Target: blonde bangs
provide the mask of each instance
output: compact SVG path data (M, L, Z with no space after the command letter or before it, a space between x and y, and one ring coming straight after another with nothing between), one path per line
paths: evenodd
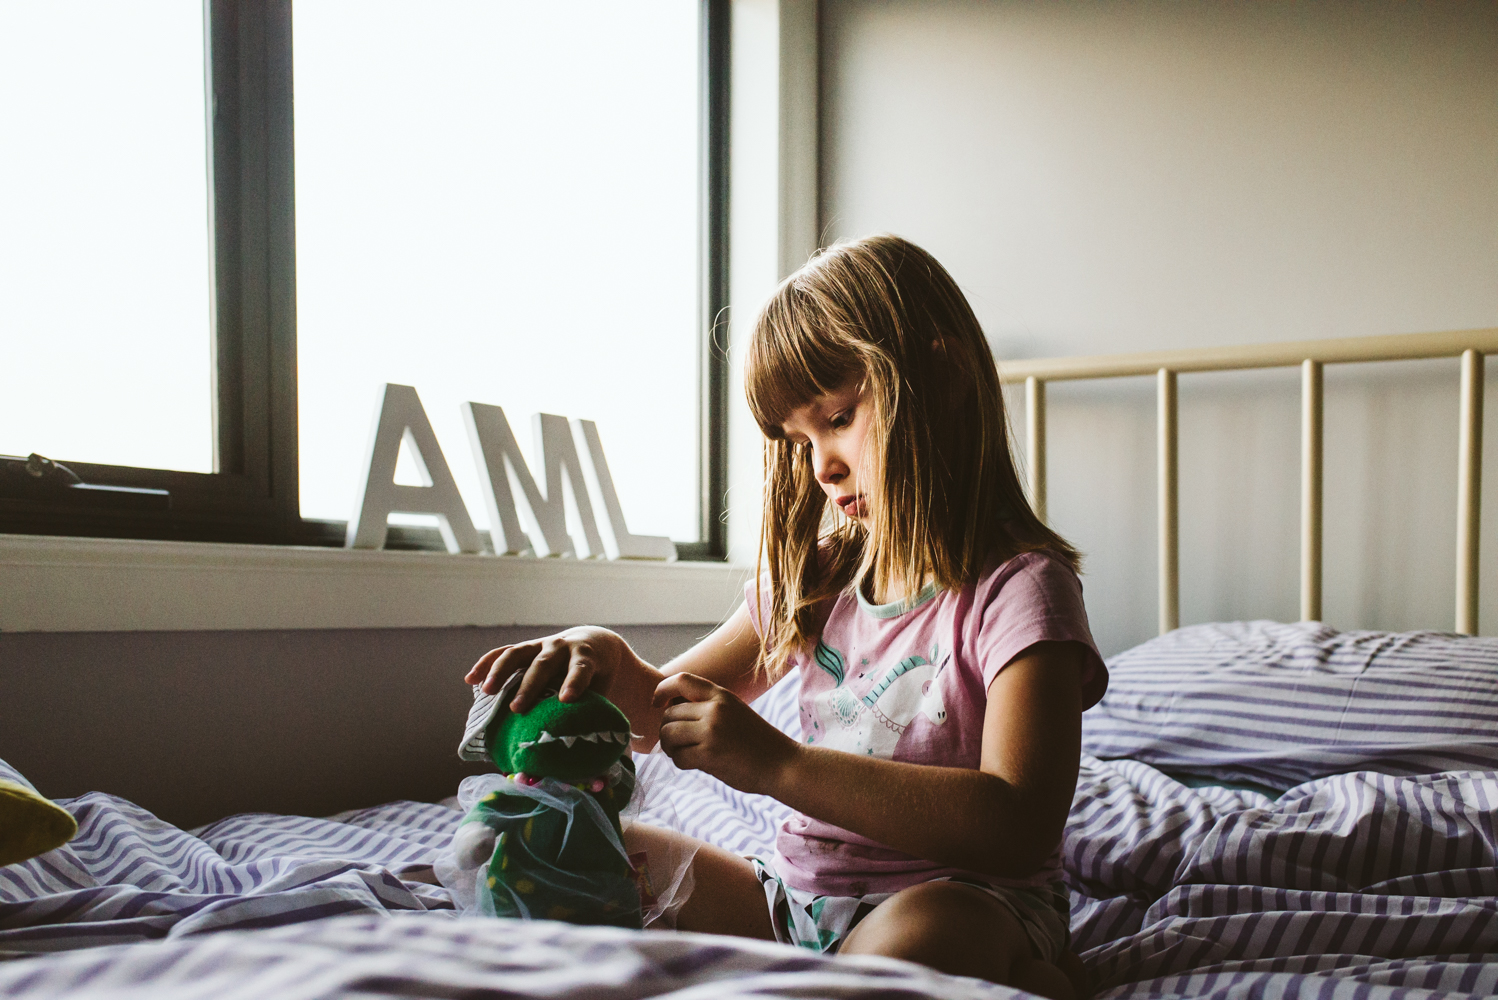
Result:
M860 357L848 338L837 336L833 319L814 299L795 288L795 276L783 283L760 314L745 357L745 391L750 410L765 436L773 440L783 437L782 426L791 412L812 402L818 396L840 389L851 379L863 374Z

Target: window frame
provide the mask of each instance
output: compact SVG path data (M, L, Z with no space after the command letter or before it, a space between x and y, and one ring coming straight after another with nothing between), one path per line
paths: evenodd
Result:
M345 522L301 518L299 504L292 0L204 0L211 240L210 299L214 473L197 473L81 462L55 456L90 484L170 490L170 510L132 510L83 507L0 497L0 533L276 544L343 546ZM726 559L728 353L727 349L728 219L729 1L701 0L699 55L699 445L698 454L700 541L676 544L681 559ZM437 530L392 525L388 548L442 549Z

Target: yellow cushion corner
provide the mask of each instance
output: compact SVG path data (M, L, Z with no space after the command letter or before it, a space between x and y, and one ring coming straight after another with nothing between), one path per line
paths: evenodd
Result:
M66 810L22 785L0 778L0 867L30 859L65 844L77 834L77 823Z

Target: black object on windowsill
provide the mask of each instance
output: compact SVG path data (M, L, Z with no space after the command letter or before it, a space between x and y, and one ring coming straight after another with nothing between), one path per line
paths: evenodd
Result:
M70 468L36 453L25 457L0 455L0 499L42 501L62 505L121 510L170 510L171 500L169 491L160 489L104 485L86 483Z

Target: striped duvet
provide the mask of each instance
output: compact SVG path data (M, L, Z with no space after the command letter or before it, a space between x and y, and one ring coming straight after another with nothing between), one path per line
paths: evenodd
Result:
M432 858L459 818L443 805L398 803L324 819L255 815L234 817L187 834L121 800L97 793L64 803L80 818L81 835L72 845L23 865L0 869L0 954L26 957L0 964L0 996L357 996L466 995L636 997L777 996L1010 997L1014 991L936 976L899 964L826 960L774 946L712 938L459 919L431 875ZM1189 788L1144 762L1087 755L1067 832L1065 874L1073 895L1073 945L1096 978L1100 997L1422 997L1498 995L1498 770L1339 773L1297 784L1278 797L1219 787ZM657 790L644 815L746 852L767 850L783 808L771 800L744 796L653 756L641 764ZM764 698L760 709L786 729L796 725L795 688L783 684Z

